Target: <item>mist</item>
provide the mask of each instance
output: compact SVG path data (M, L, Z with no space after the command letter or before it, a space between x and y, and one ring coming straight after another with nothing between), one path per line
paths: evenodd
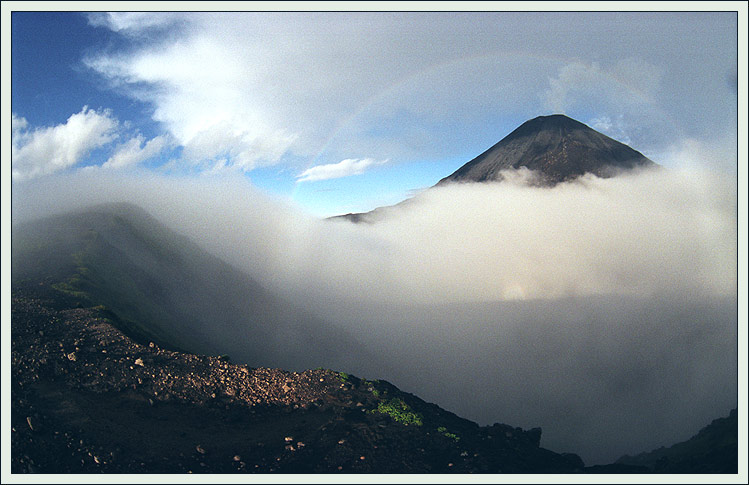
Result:
M589 176L551 188L527 186L525 173L512 174L501 184L460 184L430 189L407 202L376 212L372 225L312 218L289 201L271 198L240 176L177 177L148 174L114 175L100 169L13 184L13 223L108 202L132 202L271 289L335 326L345 329L388 365L348 359L343 370L370 379L380 378L480 424L504 423L520 427L543 427L542 447L578 453L588 465L611 462L623 454L641 452L687 438L737 405L737 200L735 179L697 169L639 171L604 180Z

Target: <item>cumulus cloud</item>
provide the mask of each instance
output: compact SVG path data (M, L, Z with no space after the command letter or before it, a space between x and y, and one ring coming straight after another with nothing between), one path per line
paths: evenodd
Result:
M384 164L388 160L379 161L369 158L365 159L346 159L337 163L313 166L297 175L297 182L311 182L344 177L361 174L373 166Z
M116 138L117 121L109 111L96 111L84 106L81 112L71 115L65 123L54 126L29 130L27 121L14 115L12 119L12 175L14 179L24 179L53 173L76 165L93 150L110 142Z
M120 168L132 167L148 159L156 156L170 144L169 137L165 135L158 136L146 141L142 134L137 136L118 146L112 156L101 166L104 168L121 169Z
M91 54L84 62L120 90L152 106L152 117L185 148L185 161L212 169L218 162L245 171L274 163L303 163L325 152L325 160L376 158L403 161L424 157L465 155L466 149L479 150L533 115L564 112L585 122L608 116L615 130L609 136L621 135L646 154L683 130L691 137L708 137L735 124L735 101L724 75L735 67L735 22L730 15L711 14L535 13L299 12L172 13L168 12L95 14L91 22L128 36L138 32L148 36L122 49ZM496 121L499 112L509 120Z
M14 221L110 201L132 201L218 256L253 275L255 279L350 333L392 365L387 370L367 361L341 363L345 370L369 378L382 378L482 424L497 422L544 429L542 444L555 450L579 452L588 464L610 462L625 453L636 453L688 438L702 426L736 406L737 256L736 186L730 176L697 170L650 170L610 179L590 177L548 188L523 186L521 177L497 184L462 184L427 190L407 203L382 211L376 224L316 220L261 194L245 178L228 176L188 178L109 173L61 175L17 185L13 190Z
M247 26L235 21L228 24L213 24L209 18L200 17L203 21L200 29L178 41L150 44L133 53L119 56L102 56L85 59L86 63L135 97L153 104L155 108L153 115L185 149L184 156L188 162L210 166L218 159L227 158L238 167L247 170L269 163L275 163L289 148L296 135L275 119L272 93L267 91L273 87L259 82L271 65L266 67L264 55L254 43L259 42L256 34L247 35ZM145 83L150 89L141 89ZM187 14L185 18L198 18Z
M21 136L23 130L27 129L28 123L25 118L16 116L16 114L12 112L12 123L11 125L13 136Z
M269 13L251 12L226 14L185 13L176 34L136 45L132 49L89 56L85 63L124 92L153 106L153 117L184 147L187 162L223 159L230 165L245 170L279 162L285 154L310 158L328 149L327 160L372 157L378 159L421 153L435 146L454 150L461 136L447 126L434 134L439 122L476 121L501 108L500 100L528 98L528 82L520 82L509 73L523 71L538 80L537 65L529 72L527 61L498 54L489 62L478 62L490 50L488 32L474 26L493 23L489 17L457 15L370 13ZM456 27L456 22L466 25L466 33ZM373 128L382 123L389 125L387 130Z

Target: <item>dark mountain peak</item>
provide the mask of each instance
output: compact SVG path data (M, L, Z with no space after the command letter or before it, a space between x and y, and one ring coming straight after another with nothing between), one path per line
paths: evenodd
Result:
M525 122L492 147L439 182L483 182L503 179L502 171L525 168L537 173L540 185L551 185L573 179L587 173L603 177L609 177L621 171L655 164L639 152L601 133L578 121L561 114L537 117Z
M539 116L527 121L522 124L512 132L505 138L525 136L545 130L561 130L565 131L582 130L591 130L588 126L563 114L552 114L554 115Z

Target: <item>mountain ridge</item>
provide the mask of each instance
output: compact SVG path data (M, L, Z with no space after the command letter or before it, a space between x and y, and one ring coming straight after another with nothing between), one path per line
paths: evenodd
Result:
M247 361L290 368L306 363L319 363L314 359L329 355L343 355L340 349L349 348L368 354L346 331L334 327L262 286L250 276L209 253L188 238L168 228L140 207L125 203L99 205L78 211L15 224L13 228L12 281L14 286L45 280L57 290L77 298L82 306L103 306L116 315L126 332L163 345L203 353L228 353ZM225 348L226 338L213 338L218 334L234 336L230 350ZM305 356L297 355L304 348ZM213 323L208 328L203 322Z

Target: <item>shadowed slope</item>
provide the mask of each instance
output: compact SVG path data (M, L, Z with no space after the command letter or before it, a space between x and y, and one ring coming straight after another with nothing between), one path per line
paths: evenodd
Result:
M293 369L332 364L324 360L348 352L363 352L345 332L335 329L268 291L247 275L206 252L186 238L168 229L141 209L132 205L119 204L101 206L77 213L51 217L18 225L13 228L13 286L33 286L43 283L80 300L83 306L102 305L115 315L123 329L139 340L152 340L166 347L186 349L198 353L229 354L235 359L253 364L284 367Z

